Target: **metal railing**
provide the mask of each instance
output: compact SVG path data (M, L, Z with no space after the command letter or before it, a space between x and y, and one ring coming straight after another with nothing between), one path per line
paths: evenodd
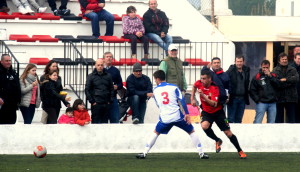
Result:
M18 77L20 74L20 64L19 62L12 52L9 48L5 43L5 42L0 40L0 57L3 54L7 54L11 57L12 63L12 67L15 71L16 69L17 75Z

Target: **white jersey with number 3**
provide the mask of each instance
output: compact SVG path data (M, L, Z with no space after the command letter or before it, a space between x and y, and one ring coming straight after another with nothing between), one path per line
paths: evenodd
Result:
M160 115L159 120L164 123L168 123L175 122L182 120L183 120L184 116L181 111L179 106L178 101L180 101L182 106L185 111L186 114L188 114L187 106L179 88L176 85L164 82L163 82L154 88L153 92L156 103L160 110Z

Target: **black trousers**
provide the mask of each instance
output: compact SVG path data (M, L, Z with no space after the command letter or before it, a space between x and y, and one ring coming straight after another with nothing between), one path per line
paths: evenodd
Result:
M295 115L296 103L286 102L284 103L277 103L276 108L277 106L277 113L275 123L284 123L284 108L286 111L287 119L287 123L295 123Z
M48 0L49 6L50 6L52 11L56 10L57 8L57 6L55 0ZM65 9L67 9L67 6L68 0L61 0L61 6L59 8L60 10Z
M60 108L55 108L51 107L47 108L49 107L43 109L45 110L43 111L47 112L48 116L47 120L47 124L57 124L58 117L60 112Z
M137 39L139 39L142 43L143 41L144 47L144 54L149 54L148 50L149 48L149 40L147 36L137 37L136 35L130 34L125 34L124 37L126 39L130 39L131 41L131 48L132 54L136 54L137 50Z
M2 105L1 109L0 110L0 124L15 124L16 122L16 105L13 105L11 106L7 104L5 105L6 104Z
M108 118L109 120L108 113L108 104L98 104L97 102L97 104L93 106L92 104L91 110L92 114L91 116L92 122L93 124L108 123Z
M6 7L7 7L7 3L6 0L0 0L0 8L5 6Z
M296 123L300 123L300 100L298 100L298 102L296 106L295 115L295 121Z

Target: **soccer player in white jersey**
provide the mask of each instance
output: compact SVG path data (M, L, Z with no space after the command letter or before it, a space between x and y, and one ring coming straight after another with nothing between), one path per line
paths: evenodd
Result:
M191 124L189 113L186 105L185 100L181 93L180 89L175 85L165 82L165 72L161 70L157 70L153 75L155 81L157 85L153 91L153 96L156 102L156 103L160 110L160 115L159 120L154 131L146 145L143 153L139 153L136 157L140 159L144 159L152 147L155 143L157 139L160 134L168 134L172 127L176 126L187 132L190 136L193 142L196 147L198 152L201 159L207 159L210 157L202 151L202 146L199 139L194 130L194 128ZM184 114L181 112L179 102L186 113Z

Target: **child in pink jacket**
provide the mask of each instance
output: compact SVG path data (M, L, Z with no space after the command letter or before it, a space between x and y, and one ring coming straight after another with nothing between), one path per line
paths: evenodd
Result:
M90 116L88 112L85 108L83 100L79 99L76 99L74 102L73 107L74 111L74 115L75 123L80 125L83 126L89 124L91 120Z
M58 121L59 124L75 124L73 113L73 108L69 107L66 109L66 113L60 116L59 120Z

